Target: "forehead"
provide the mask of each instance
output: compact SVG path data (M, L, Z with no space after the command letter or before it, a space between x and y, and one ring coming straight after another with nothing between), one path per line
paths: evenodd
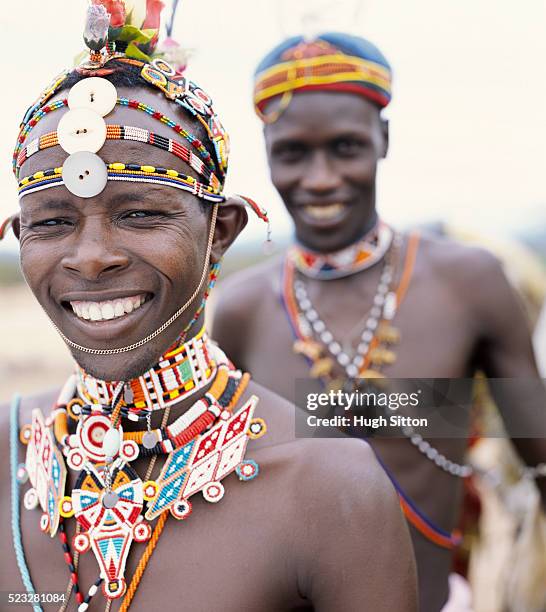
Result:
M270 124L266 124L264 131L267 139L275 140L289 138L330 138L342 133L346 134L351 132L362 131L368 132L380 124L380 115L379 110L375 105L359 95L341 92L305 91L294 94L288 106L276 121ZM266 114L276 111L280 105L280 99L276 98L266 107Z
M97 154L107 163L120 162L167 167L198 178L195 172L185 163L173 154L146 143L127 141L107 140ZM186 111L164 97L162 93L146 87L133 88L117 86L118 97L133 99L145 103L174 121L195 136L200 137L199 127ZM104 118L107 125L122 125L143 128L161 136L172 139L191 149L188 142L166 125L153 118L145 112L123 106L116 105L114 109ZM24 162L20 170L20 177L28 176L38 171L61 166L69 155L59 145L37 152ZM56 131L59 121L68 109L62 108L44 116L28 135L25 145L45 134ZM50 102L68 97L68 88L56 95Z

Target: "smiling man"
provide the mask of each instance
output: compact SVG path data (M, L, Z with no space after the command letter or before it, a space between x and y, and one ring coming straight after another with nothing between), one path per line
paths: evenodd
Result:
M127 23L109 28L109 15L99 2L90 7L85 40L92 51L82 65L59 76L24 116L14 156L14 169L19 181L20 213L11 220L20 241L22 270L33 293L72 352L77 369L60 390L21 400L2 408L0 459L5 469L0 498L0 521L4 535L12 532L13 546L6 546L0 564L1 609L15 601L34 602L34 609L85 609L106 604L107 609L318 611L416 611L416 587L410 540L392 488L367 446L356 440L306 441L294 439L295 407L252 381L229 361L203 330L205 300L217 274L220 258L247 222L244 201L221 194L227 168L227 137L205 92L162 59L143 59L144 51L127 40L148 41L145 52L152 52L155 33ZM41 346L28 348L47 360ZM6 471L11 461L11 494Z
M391 68L382 53L369 41L350 35L330 32L309 41L297 36L281 43L262 60L255 75L254 105L264 124L264 138L272 180L294 222L295 241L286 254L227 279L218 302L213 332L230 357L252 371L257 380L294 402L295 380L312 377L328 388L338 388L349 379L470 377L480 368L489 376L536 380L537 374L526 316L496 260L487 252L395 230L378 217L376 202L377 169L388 150L388 124L381 114L391 99ZM421 611L438 612L448 600L448 578L459 539L457 528L463 479L472 474L472 467L464 463L465 439L426 440L407 429L404 439L374 438L371 443L393 480L411 529L418 567ZM522 407L522 394L496 398L515 438L519 427L536 438L513 440L534 476L545 474L546 447L544 436L544 393L542 385L535 398L536 411ZM454 594L453 601L467 601L466 595ZM543 495L546 500L545 478L539 479ZM464 582L454 578L451 582L458 587ZM241 325L249 332L240 334Z

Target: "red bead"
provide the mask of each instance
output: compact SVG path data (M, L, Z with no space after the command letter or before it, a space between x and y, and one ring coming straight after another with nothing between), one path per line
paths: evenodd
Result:
M76 595L76 599L78 604L82 604L84 602L84 598L82 593L81 592L77 592Z
M69 564L72 563L72 559L70 553L66 552L64 553L64 557L65 561Z
M75 573L71 573L71 580L73 584L76 584L78 582L78 578L77 573L73 572Z
M161 119L163 115L160 112L156 111L151 116L155 119Z
M129 100L128 106L132 108L137 108L139 103L135 100Z

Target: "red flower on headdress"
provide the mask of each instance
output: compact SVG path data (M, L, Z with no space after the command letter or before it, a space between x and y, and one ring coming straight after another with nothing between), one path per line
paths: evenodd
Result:
M120 28L124 26L126 18L126 12L123 0L92 0L93 4L104 6L107 11L110 15L110 28Z
M160 0L146 0L146 17L142 25L142 29L154 29L158 30L160 26L160 14L164 6L163 2Z

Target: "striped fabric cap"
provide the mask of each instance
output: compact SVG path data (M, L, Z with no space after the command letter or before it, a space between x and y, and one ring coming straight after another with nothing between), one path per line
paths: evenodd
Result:
M266 122L274 120L281 113L267 114L266 107L271 100L281 97L281 110L287 106L294 92L303 91L337 91L354 93L370 100L380 108L384 108L391 100L391 69L389 63L376 46L361 37L340 33L325 33L308 42L301 36L293 37L286 40L273 49L260 63L255 73L254 96L254 104L257 114Z

